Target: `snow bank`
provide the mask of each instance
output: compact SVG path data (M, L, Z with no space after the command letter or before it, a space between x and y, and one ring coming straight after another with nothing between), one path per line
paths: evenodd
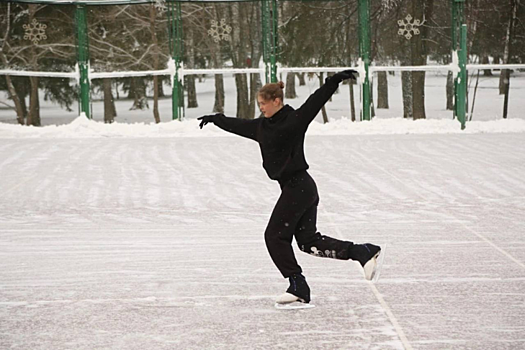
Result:
M87 119L85 116L80 116L67 125L55 125L40 127L24 126L0 123L0 138L87 138L120 137L228 137L234 136L210 125L201 130L197 120L174 121L158 124L134 123L136 124L119 123L107 124ZM466 130L461 131L459 122L455 120L406 120L402 118L382 119L375 119L369 122L353 122L346 118L335 120L327 124L322 124L314 121L309 129L308 135L374 135L407 134L498 133L525 133L525 119L514 119L487 121L475 121L467 123Z
M525 132L525 120L521 119L514 119L486 121L475 121L467 123L466 130L461 130L460 124L457 120L445 119L408 120L403 118L375 119L371 121L355 122L351 122L348 118L344 118L325 124L315 122L311 125L309 135L371 135L376 134L380 135L389 134L429 134L494 133L520 133Z

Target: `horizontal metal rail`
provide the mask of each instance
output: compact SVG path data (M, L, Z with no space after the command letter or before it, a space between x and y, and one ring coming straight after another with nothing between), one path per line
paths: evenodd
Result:
M89 72L90 79L137 77L172 75L173 71L169 69L164 70L146 71L99 72ZM178 70L180 76L186 75L209 74L239 74L248 73L253 74L257 73L264 74L264 68L235 68L213 69L186 69L182 68ZM45 77L79 79L79 72L61 72L14 70L0 70L0 75ZM429 65L427 66L370 66L370 72L389 71L446 71L453 70L451 65ZM293 72L335 72L350 69L358 70L356 67L282 67L277 70L282 73ZM468 64L466 70L497 69L525 69L525 64Z

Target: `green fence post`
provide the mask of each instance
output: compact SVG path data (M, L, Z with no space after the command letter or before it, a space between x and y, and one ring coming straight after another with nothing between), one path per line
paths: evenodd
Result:
M80 97L79 105L81 113L85 113L86 117L90 119L92 118L90 111L90 92L89 69L89 49L87 27L87 11L85 5L76 5L77 42L77 49L79 73Z
M457 39L456 28L457 18L456 4L455 0L450 0L451 6L451 45L451 61L454 62L454 56L457 51ZM457 103L457 76L453 76L453 115L453 119L455 119L457 115L456 109Z
M462 130L465 129L466 113L467 80L468 75L466 70L467 56L467 28L466 24L463 24L460 29L460 48L458 56L459 56L459 64L460 70L458 86L457 113L458 120L460 121Z
M182 113L184 98L180 96L183 91L179 79L179 70L181 66L183 50L182 16L181 6L181 2L169 2L170 39L169 40L171 57L174 63L175 72L172 81L172 118L173 120L177 119L182 120Z
M278 30L278 19L277 4L276 0L262 0L262 28L263 50L263 60L265 64L265 73L266 83L277 82L277 52L278 42L277 38Z
M370 21L369 0L359 0L358 5L359 39L359 46L360 56L365 68L365 76L361 78L363 82L362 89L362 103L361 120L371 120L371 101L370 86L369 71L371 47L370 40Z
M457 117L462 129L465 129L466 125L466 113L467 83L467 77L468 77L466 69L467 57L467 29L464 16L464 6L465 0L452 0L452 54L457 53L458 57L458 62L460 70L459 74L454 79L454 117Z

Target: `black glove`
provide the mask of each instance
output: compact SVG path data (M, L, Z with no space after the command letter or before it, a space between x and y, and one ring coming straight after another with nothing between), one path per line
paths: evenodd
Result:
M214 115L208 115L197 118L197 120L201 120L201 122L199 125L200 129L201 129L207 124L211 122L212 124L213 122L214 117L224 116L224 114L220 113L218 113Z
M328 78L327 79L326 81L330 80L339 83L343 81L343 80L350 79L356 80L356 76L358 72L354 70L346 70L339 72Z

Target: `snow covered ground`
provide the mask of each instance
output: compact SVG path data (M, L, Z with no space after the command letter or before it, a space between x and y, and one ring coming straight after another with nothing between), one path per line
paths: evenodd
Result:
M501 98L494 91L477 101L485 106L463 132L442 106L443 100L427 104L429 120L415 122L399 119L393 104L391 113L367 123L354 123L335 117L346 104L341 91L328 106L331 124L313 123L306 138L306 154L321 195L317 229L325 234L358 242L370 241L389 246L381 279L376 285L364 281L358 264L318 258L296 252L312 289L314 309L295 311L274 310L273 299L288 287L266 252L262 233L280 191L278 185L266 178L256 143L226 134L211 125L200 131L194 118L214 103L212 93L201 99L202 107L183 122L106 125L63 113L43 103L43 122L60 125L35 128L16 126L3 109L0 117L0 202L0 349L499 349L525 349L525 136L524 99L513 95L509 120L500 120ZM128 112L124 108L116 120L122 122L149 122L148 112ZM289 101L297 106L309 93L304 89L297 100Z
M479 85L474 100L474 89L477 78L473 75L469 81L469 114L474 104L472 121L501 121L503 113L503 96L499 95L498 85L499 81L498 72L494 72L495 76L489 77L480 76ZM452 120L452 112L446 109L446 73L426 72L425 100L427 119L448 121ZM213 109L215 89L213 76L209 76L196 84L198 108L186 109L186 118L192 120L199 116L211 113ZM398 71L395 76L388 75L389 93L389 109L376 109L377 119L383 120L403 117L402 93L400 73ZM512 76L510 86L509 119L525 119L525 72L515 72ZM66 124L78 117L78 106L75 102L72 107L73 111L69 112L43 99L44 92L40 93L41 100L40 107L42 125L57 125ZM149 110L129 110L132 104L130 100L121 99L116 101L117 116L115 121L122 123L153 123L153 101L149 100ZM349 94L349 85L342 85L331 101L326 106L329 121L333 121L350 117ZM225 94L225 114L229 116L236 116L236 89L234 80L232 76L224 76ZM306 86L296 86L298 97L294 99L286 99L285 102L296 108L300 106L308 96L319 87L318 77L306 78ZM13 110L5 108L5 104L12 105L5 94L0 94L0 118L0 122L16 124L16 114ZM159 100L160 117L163 122L168 122L172 120L171 103L171 96ZM103 121L104 112L103 103L98 95L92 94L92 101L93 120ZM357 112L359 115L359 90L356 86L354 92ZM169 86L163 89L168 94L172 94ZM316 120L322 123L322 118L320 114ZM121 91L120 96L126 96ZM378 93L374 93L376 100Z
M161 136L137 137L104 135L80 137L0 137L0 349L262 349L281 348L314 349L517 349L525 346L525 133L489 133L467 134L385 135L308 135L306 153L321 194L318 228L322 233L358 242L369 241L389 245L381 280L375 285L365 282L357 264L313 257L297 252L312 289L314 309L298 311L275 311L272 300L287 288L267 253L262 234L280 189L268 179L260 166L259 150L254 142L234 137L209 135L191 137Z

